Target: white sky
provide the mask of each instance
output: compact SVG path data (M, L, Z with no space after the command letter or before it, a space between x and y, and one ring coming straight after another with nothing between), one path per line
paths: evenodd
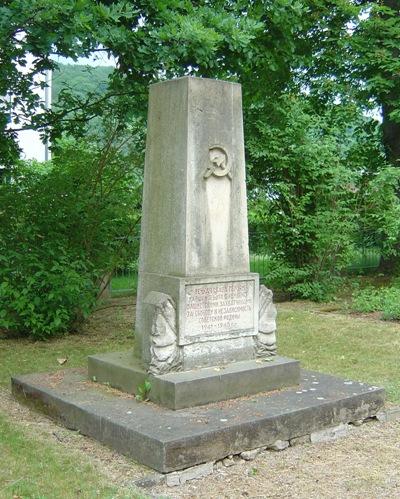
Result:
M116 61L114 57L109 58L106 52L96 52L87 58L83 57L79 57L77 61L73 60L72 58L68 58L59 56L53 58L53 60L62 64L75 64L86 65L94 67L103 66L111 66L116 67Z

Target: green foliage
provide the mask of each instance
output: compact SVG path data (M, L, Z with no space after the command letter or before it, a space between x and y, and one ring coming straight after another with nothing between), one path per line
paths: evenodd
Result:
M69 89L83 99L90 93L96 93L100 96L106 93L108 85L108 79L113 69L113 66L99 66L95 67L76 64L59 64L52 74L52 102L57 103L61 92Z
M118 141L112 133L108 141L100 147L86 141L65 140L59 143L52 164L38 168L36 164L19 163L14 169L11 182L0 184L1 211L0 216L0 244L1 250L0 283L0 328L41 339L76 329L93 308L96 302L101 278L126 261L135 252L138 215L136 210L139 200L140 173L135 167L136 153L120 152L126 141Z
M321 300L332 295L341 273L357 249L374 247L385 257L395 257L398 251L400 229L398 160L400 156L398 43L399 21L398 1L367 2L344 0L317 3L313 0L269 0L258 2L158 1L143 2L75 0L14 0L0 6L0 159L9 179L18 151L15 132L6 126L9 114L20 129L33 128L51 136L52 142L61 137L86 137L91 130L106 144L109 129L120 132L128 128L140 154L142 150L148 84L161 79L189 75L227 79L242 82L248 159L251 227L263 235L263 250L273 256L267 282L287 290L294 295ZM117 233L125 234L124 215L119 211L113 233L110 222L115 220L113 209L98 209L96 204L102 196L100 182L90 204L74 203L67 215L89 236L76 259L85 258L85 268L115 269L111 261L99 265L99 254L115 255ZM100 52L116 58L116 68L87 69L87 79L81 68L61 66L53 60L54 55L77 59ZM48 68L53 70L57 98L51 111L45 110L34 90L37 76ZM113 234L108 248L94 249L99 229ZM366 118L363 113L378 106L382 109L383 125ZM83 149L78 151L85 161L92 162ZM33 64L27 67L27 53L33 54ZM57 85L63 79L68 82L61 90ZM92 171L92 179L104 176ZM58 68L67 73L62 79ZM119 168L110 168L113 176ZM67 162L76 160L73 153ZM103 183L112 182L107 175Z
M151 385L150 381L146 380L142 383L143 384L138 385L136 391L135 398L137 401L144 402L149 400L149 394L151 389Z
M398 194L400 183L400 169L393 167L383 165L383 167L377 171L364 175L360 182L360 192L359 197L361 202L358 207L360 215L359 223L360 227L359 237L365 247L378 247L383 255L396 255L398 251L397 244L400 232L400 204Z
M383 254L394 254L400 227L400 205L397 193L400 178L399 171L385 163L376 128L367 118L359 116L358 111L354 106L328 106L323 114L315 111L308 98L290 95L280 97L266 118L259 114L260 109L254 109L253 114L258 113L258 119L250 120L248 146L249 186L249 215L252 232L256 234L265 254L272 255L265 281L296 296L320 301L332 297L342 272L349 264L358 247L375 247Z
M352 307L354 311L366 313L379 311L382 312L382 318L385 320L400 320L400 287L396 286L377 288L370 286L361 290L357 290L353 295Z
M241 9L221 3L170 1L157 2L145 1L140 6L121 0L112 1L70 0L15 0L0 7L0 97L0 108L0 116L11 116L19 129L34 128L50 134L53 142L67 132L80 136L87 131L89 120L107 114L111 108L120 121L126 123L135 115L145 116L147 103L147 84L162 77L168 78L196 72L205 76L236 76L239 63L251 54L249 47L254 36L262 33L262 22L242 14ZM106 91L102 96L95 90L81 94L70 88L64 88L59 94L57 105L47 112L34 91L36 76L47 69L57 70L58 64L51 58L54 54L75 59L89 55L99 50L118 59L118 65L109 77ZM15 159L14 140L15 134L0 119L0 157L9 157L9 165ZM22 74L20 67L27 67L27 52L34 55L33 64Z
M328 274L337 272L346 265L353 246L356 223L355 214L353 210L354 196L351 187L355 180L354 172L346 167L344 149L339 130L330 116L316 116L304 100L290 96L281 100L266 120L261 118L257 121L255 130L248 142L250 176L250 223L259 233L263 234L265 250L274 257L275 272L267 276L267 283L274 281L296 295L319 300L331 293L335 280Z

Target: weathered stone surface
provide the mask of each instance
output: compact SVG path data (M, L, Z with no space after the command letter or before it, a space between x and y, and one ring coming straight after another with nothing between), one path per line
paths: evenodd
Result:
M385 408L384 410L377 413L376 418L381 422L389 422L396 421L400 419L400 407L388 407L390 408Z
M149 373L154 374L164 374L173 371L181 370L182 364L182 352L177 343L176 307L172 298L164 293L152 291L148 295L144 301L147 305L153 307L153 319L150 334L150 356Z
M130 394L136 394L139 385L142 385L149 377L144 367L137 358L134 357L133 350L126 352L112 352L104 354L93 355L88 357L88 374L89 380L109 385Z
M273 444L268 446L268 449L271 450L276 451L280 451L284 450L289 447L289 441L285 440L278 440L273 443Z
M134 483L137 487L144 488L150 488L163 483L166 481L166 476L165 474L157 473L152 473L150 474L145 476L135 481Z
M240 457L246 461L250 461L255 459L260 452L262 452L263 447L251 450L242 452L241 454L240 452Z
M12 378L13 393L22 400L33 404L68 427L94 438L118 451L162 473L166 473L239 454L244 450L272 445L276 440L288 440L359 419L358 414L362 413L368 417L375 416L384 405L384 393L382 389L355 382L350 386L341 379L324 374L302 371L302 383L298 388L257 395L215 404L174 411L149 403L139 403L134 398L87 381L87 374L79 370L68 370L63 373L28 375Z
M228 467L232 466L236 464L234 459L233 456L228 456L228 457L222 460L222 464L226 467Z
M301 436L290 439L289 443L291 447L292 446L303 445L303 444L310 443L310 435L305 435Z
M155 84L150 86L147 141L145 165L136 326L136 353L147 368L151 361L151 337L152 313L145 299L152 291L169 295L177 307L177 323L178 345L182 352L183 370L225 362L254 358L253 337L258 333L258 278L249 272L249 260L243 129L240 84L201 78L186 77Z
M337 426L325 429L314 432L311 433L310 437L311 443L320 443L333 441L343 437L347 435L348 431L348 424L341 424Z
M162 293L168 295L176 305L177 344L181 350L183 371L200 367L217 365L254 358L254 338L258 331L258 299L259 275L254 273L199 276L183 276L159 275L155 273L148 273L142 275L141 292L144 297L141 304L144 336L149 348L147 364L144 357L144 365L151 363L151 332L154 321L154 308L146 302L146 298L155 290L162 288ZM137 332L137 341L141 341ZM140 357L140 350L136 355Z
M184 470L170 473L166 475L166 484L169 486L176 486L184 484L186 481L196 479L202 478L214 472L214 462L209 462L188 468Z
M184 276L237 274L249 272L249 261L243 127L242 121L241 88L239 84L224 81L189 77L185 77L150 85L143 202L142 234L140 260L140 272L150 272L162 275L179 275Z
M294 360L276 356L270 362L252 361L242 361L215 368L205 368L183 372L170 373L163 375L147 375L141 365L131 351L90 356L88 362L90 379L96 378L98 382L106 383L128 393L136 393L138 386L148 379L152 385L149 395L150 400L173 409L180 409L238 397L282 388L297 385L300 379L300 371L299 362Z
M276 354L276 319L277 311L275 306L273 303L273 292L261 284L259 292L259 330L255 340L256 353L257 357L264 357L274 355Z

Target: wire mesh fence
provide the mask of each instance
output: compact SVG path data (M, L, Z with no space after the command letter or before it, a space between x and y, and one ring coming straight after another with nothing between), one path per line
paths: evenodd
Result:
M267 252L266 236L264 233L250 231L249 236L250 271L260 274L260 282L264 283L271 269L271 255ZM125 268L118 268L113 274L110 284L110 288L111 296L122 296L136 293L138 277L137 276L137 256L136 259ZM345 270L350 273L364 273L376 270L379 266L381 254L378 248L360 248L355 251L351 262Z

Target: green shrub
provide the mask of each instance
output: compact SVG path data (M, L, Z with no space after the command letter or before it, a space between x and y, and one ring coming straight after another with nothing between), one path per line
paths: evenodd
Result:
M17 255L11 260L4 256L0 257L3 264L0 274L2 278L0 286L0 327L12 331L31 336L37 339L45 339L51 336L69 331L74 330L91 311L96 301L97 288L93 280L93 276L84 259L76 259L66 253L64 248L50 244L26 253Z
M396 253L396 243L400 229L400 203L397 194L400 178L400 169L388 167L383 158L376 124L361 115L352 107L327 106L323 112L316 112L308 99L284 94L271 108L271 112L251 117L247 143L248 153L249 216L252 239L260 246L254 251L259 254L265 253L272 256L268 263L271 268L266 271L266 282L290 292L293 296L321 301L331 298L353 258L357 248L375 248L378 255L392 255Z
M385 320L400 320L400 288L395 286L384 288L374 288L370 286L355 292L353 295L352 309L356 311L365 313L378 311L382 313L382 318Z
M44 339L76 329L93 308L96 302L101 278L135 257L138 221L137 207L140 178L136 171L134 160L127 150L122 154L111 140L105 148L103 144L95 145L86 141L66 140L58 144L53 162L43 165L32 162L15 165L11 180L0 185L0 328L11 332L30 336L37 339Z
M252 232L257 232L264 245L264 250L273 257L271 274L267 276L267 282L273 282L281 289L292 292L293 296L321 301L332 295L340 270L346 266L354 244L354 236L357 229L353 187L356 174L347 166L345 152L346 144L340 127L335 125L335 117L328 112L324 115L315 112L306 100L288 95L281 98L273 108L273 113L258 119L248 141L249 161L249 213Z

